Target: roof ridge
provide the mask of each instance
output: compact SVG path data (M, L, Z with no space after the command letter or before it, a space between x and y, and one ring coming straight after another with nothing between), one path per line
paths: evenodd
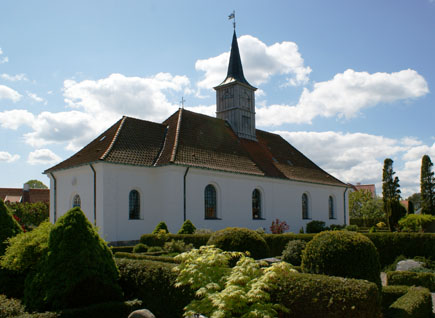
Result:
M107 149L100 158L100 160L104 160L108 155L112 149L119 135L120 131L122 128L127 118L127 116L123 116L123 117L117 130L108 148Z
M182 118L182 114L183 108L180 108L178 117L176 131L174 145L171 155L170 160L172 163L175 161L175 158L178 146L180 130L181 122Z

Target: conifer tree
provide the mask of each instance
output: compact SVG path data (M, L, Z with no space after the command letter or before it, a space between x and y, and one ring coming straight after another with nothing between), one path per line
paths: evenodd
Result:
M402 213L402 209L400 207L400 196L401 190L400 192L399 178L394 176L395 172L393 170L393 160L389 158L384 159L383 178L383 187L382 185L383 193L383 203L385 214L386 212L388 227L389 225L390 230L394 230L397 225Z
M422 213L435 215L435 182L434 173L432 170L433 163L428 155L424 155L422 158L421 173L420 185L421 189L421 201Z
M0 256L3 255L5 251L8 244L6 240L11 237L15 236L23 231L19 224L14 218L12 214L8 208L0 198Z

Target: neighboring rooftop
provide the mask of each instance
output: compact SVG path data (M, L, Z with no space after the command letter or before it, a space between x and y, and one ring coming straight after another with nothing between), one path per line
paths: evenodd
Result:
M32 203L41 202L49 202L49 197L50 189L30 189L26 192L23 188L0 188L0 199L4 201L4 202L8 201L12 203L21 202L28 202Z
M180 165L245 174L342 186L347 186L334 177L325 172L292 146L279 135L256 129L257 141L240 138L236 135L226 121L190 111L180 109L160 124L129 117L124 117L73 156L45 171L46 173L96 162L104 162L142 166L149 166Z
M376 195L376 189L374 184L362 184L358 183L355 185L351 185L354 189L355 191L364 190L371 192L373 197L377 196Z

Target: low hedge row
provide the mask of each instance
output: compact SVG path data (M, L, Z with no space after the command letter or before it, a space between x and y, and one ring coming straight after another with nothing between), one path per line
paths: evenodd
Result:
M286 246L289 241L294 240L302 240L308 242L317 234L300 234L286 233L284 234L267 234L263 235L264 238L269 246L270 250L270 256L277 256L281 255Z
M397 299L388 309L385 316L388 318L429 318L433 317L432 312L432 300L431 295L429 290L423 287L410 287L407 293Z
M387 222L385 218L350 218L349 223L350 221L350 225L356 225L359 227L370 227L375 226L380 222L388 223Z
M125 259L142 260L146 260L163 262L170 263L177 263L174 258L174 257L165 256L161 256L147 255L135 253L117 252L114 254L115 258Z
M132 253L133 251L134 246L110 246L112 253L121 252Z
M383 286L382 289L382 306L384 314L385 317L389 308L396 300L404 295L408 292L409 288L409 286L402 286L396 285L398 286Z
M294 273L290 273L280 278L275 289L271 293L272 299L290 309L290 313L282 313L279 317L286 318L306 317L315 318L336 318L340 317L353 318L371 318L382 317L379 290L375 284L364 280L348 279L322 275Z
M402 271L391 271L387 273L387 281L388 285L396 285L417 286L421 286L427 288L432 292L435 292L435 273L418 272Z
M148 246L163 246L166 241L177 240L181 240L188 244L193 244L194 248L198 248L201 246L206 245L211 235L211 234L166 234L166 240L162 239L162 237L154 234L143 234L140 238L140 242Z
M174 286L177 275L173 270L174 264L144 260L116 259L115 260L120 272L120 276L119 283L124 292L125 299L138 299L143 301L143 308L149 309L155 316L160 318L181 317L183 313L183 309L194 297L192 291L188 288L177 288Z
M67 309L57 312L31 313L27 313L20 300L7 298L3 295L0 295L0 318L6 318L10 317L19 318L74 318L78 317L83 318L113 318L126 317L133 311L142 308L142 301L137 300L122 302L110 302L97 304L81 308L71 309Z

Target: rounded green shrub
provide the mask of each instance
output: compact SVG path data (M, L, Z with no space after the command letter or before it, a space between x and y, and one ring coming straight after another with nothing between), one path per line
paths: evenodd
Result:
M133 251L133 253L143 253L148 251L149 247L146 245L142 243L138 243L138 244L134 246Z
M111 251L106 244L99 236L96 229L88 220L79 207L70 210L57 221L50 232L48 244L48 251L41 262L39 262L33 275L27 275L23 300L27 309L40 311L82 307L102 302L122 300L122 292L117 282L119 274Z
M12 214L5 204L0 198L0 256L4 254L7 246L8 246L7 239L16 235L23 232L22 228L19 224L14 218Z
M196 230L196 228L190 220L186 220L183 224L181 228L180 229L177 234L194 234Z
M347 231L326 231L318 234L308 243L302 254L302 271L310 273L361 279L365 279L375 283L381 288L379 256L375 246L370 239L359 233Z
M157 252L162 252L164 251L162 247L160 246L152 246L148 248L148 252L152 253Z
M301 264L302 251L305 249L307 243L305 241L299 240L292 240L287 243L287 244L282 254L282 260L296 266L300 266Z
M255 231L245 228L230 227L214 232L211 236L206 245L213 245L220 249L227 251L235 251L244 252L248 251L250 254L250 256L256 259L267 257L269 254L269 247L263 237Z
M169 233L168 227L167 227L166 223L162 221L163 222L158 223L154 230L153 230L152 234L160 234L162 230L166 232L167 233Z
M321 221L314 220L309 222L306 225L306 233L319 233L325 230L325 222Z

